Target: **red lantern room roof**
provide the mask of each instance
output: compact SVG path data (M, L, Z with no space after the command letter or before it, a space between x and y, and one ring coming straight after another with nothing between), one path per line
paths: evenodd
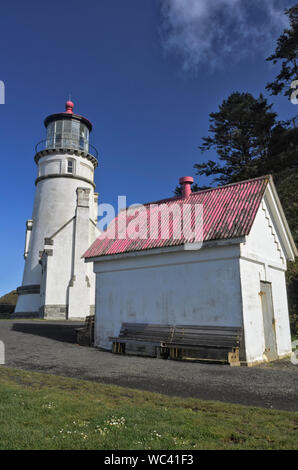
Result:
M44 122L45 127L47 127L50 122L58 120L65 119L77 120L81 122L86 125L90 132L91 132L92 128L92 124L89 120L82 116L73 113L74 104L72 101L68 100L65 104L65 112L61 113L54 114L47 116Z
M71 114L73 114L74 103L73 102L69 100L70 101L68 101L65 103L66 113Z

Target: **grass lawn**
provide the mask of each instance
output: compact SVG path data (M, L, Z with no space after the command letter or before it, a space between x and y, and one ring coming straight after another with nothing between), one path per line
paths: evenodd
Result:
M191 399L173 398L153 393L73 379L6 368L1 365L0 370L0 449L131 449L268 449L298 449L298 413L272 410Z

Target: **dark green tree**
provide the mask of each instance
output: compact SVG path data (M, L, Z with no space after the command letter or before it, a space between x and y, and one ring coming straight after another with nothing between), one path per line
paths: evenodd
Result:
M199 147L202 152L215 148L219 157L219 162L210 160L206 163L197 163L194 165L198 175L215 176L214 183L225 184L247 179L258 175L259 169L259 160L269 160L268 151L273 131L277 125L276 120L276 113L271 111L272 105L261 95L256 99L249 93L245 93L233 92L219 107L219 111L210 114L209 136L203 138L203 144Z
M225 184L272 173L281 202L295 241L298 246L298 129L297 125L298 115L287 122L277 122L275 113L271 111L272 105L268 105L267 101L262 95L257 99L248 93L233 93L219 108L218 112L210 114L210 135L204 138L200 148L204 152L208 150L215 149L218 155L218 161L210 161L194 164L198 175L213 176L213 183ZM288 15L290 25L278 39L275 53L266 59L282 66L280 71L273 82L267 84L266 89L273 95L282 94L290 98L293 91L291 87L293 81L298 80L298 3L284 12ZM288 263L287 284L291 327L292 333L298 337L298 261Z
M283 122L276 122L276 114L271 111L271 107L261 95L257 100L247 93L233 93L219 108L219 112L210 114L210 136L204 138L200 148L203 152L215 148L219 156L219 162L210 160L206 163L194 164L198 174L213 177L213 183L227 184L267 174L273 175L279 196L295 241L298 246L298 129L293 121ZM288 263L287 282L291 327L293 334L298 335L298 262Z
M291 125L293 121L279 122L272 130L271 137L268 143L268 148L266 154L257 161L258 170L257 168L258 175L271 174L274 176L275 183L278 185L286 172L291 169L293 170L297 169L298 160L297 162L298 136L298 128Z
M285 13L289 18L290 27L284 30L283 34L278 38L275 53L268 57L267 60L271 61L275 64L281 64L281 69L273 82L267 84L266 89L271 92L272 95L284 94L286 96L290 97L292 93L291 84L293 81L298 79L298 66L297 62L298 50L298 3L296 5L286 10Z
M266 162L266 164L274 168L275 177L275 181L280 198L297 246L298 244L298 169L297 165L298 159L298 139L297 116L291 120L286 131L277 129L275 135L271 141L271 162ZM266 59L276 64L280 64L281 68L279 73L273 82L267 84L266 89L273 95L277 95L282 94L290 99L292 94L293 88L291 88L292 83L298 79L298 66L297 62L298 52L298 4L297 4L285 11L289 18L289 26L277 40L277 46L274 54ZM288 264L287 279L287 286L288 292L291 329L294 335L298 336L298 261Z

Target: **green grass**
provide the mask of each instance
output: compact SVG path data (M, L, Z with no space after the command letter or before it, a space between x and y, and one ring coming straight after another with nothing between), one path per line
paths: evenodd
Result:
M298 413L279 411L193 399L172 398L157 394L79 380L0 367L0 449L166 449L297 449L298 433Z

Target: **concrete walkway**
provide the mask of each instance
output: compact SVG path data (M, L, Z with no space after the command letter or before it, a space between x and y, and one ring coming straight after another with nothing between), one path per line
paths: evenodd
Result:
M6 353L6 366L16 368L89 380L156 392L174 396L189 397L258 406L262 407L298 411L298 367L288 361L251 368L183 362L130 356L120 356L90 348L78 346L75 342L75 329L81 324L72 322L56 322L33 320L0 320L0 339L5 343Z

